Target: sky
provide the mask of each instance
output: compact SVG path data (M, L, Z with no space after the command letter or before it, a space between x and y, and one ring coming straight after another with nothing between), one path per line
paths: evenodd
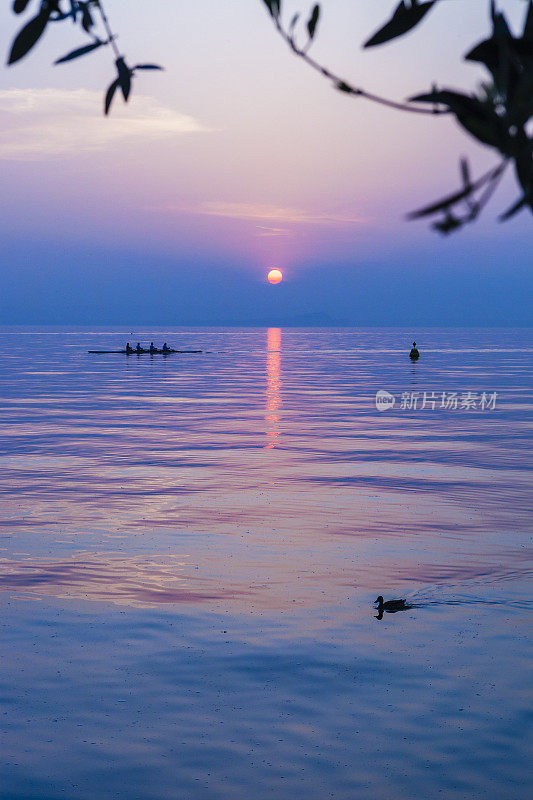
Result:
M510 173L479 222L445 239L429 229L427 221L406 222L405 213L458 189L458 158L468 155L474 175L495 164L495 156L457 128L452 119L395 112L338 92L294 56L276 34L261 0L199 0L195 4L156 0L148 5L122 0L107 0L105 6L120 47L131 63L158 62L166 71L138 74L128 106L117 98L108 119L102 115L103 93L113 78L112 55L105 49L65 65L51 66L54 60L85 41L71 23L55 25L23 61L1 70L0 91L1 250L5 274L0 302L0 324L211 325L477 325L520 326L532 323L531 235L533 219L527 210L503 225L496 218L518 195ZM416 30L388 45L363 51L360 44L384 22L395 3L370 0L325 0L313 55L346 78L374 92L402 100L437 83L469 90L486 77L479 66L461 61L462 55L489 32L487 4L439 3ZM5 54L23 18L12 16L10 2L0 7L0 31ZM500 2L518 25L525 5L519 0ZM283 271L285 281L274 287L266 282L266 273L275 266ZM309 8L303 1L286 0L286 17Z

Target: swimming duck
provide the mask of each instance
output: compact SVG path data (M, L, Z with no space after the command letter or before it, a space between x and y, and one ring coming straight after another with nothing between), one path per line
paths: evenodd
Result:
M406 603L405 599L398 599L386 601L384 602L383 596L379 596L374 602L378 604L378 613L385 611L392 613L402 610L406 610L411 607Z
M416 347L416 343L414 340L413 345L413 346L410 352L409 356L412 361L417 361L420 355L420 354L417 348Z

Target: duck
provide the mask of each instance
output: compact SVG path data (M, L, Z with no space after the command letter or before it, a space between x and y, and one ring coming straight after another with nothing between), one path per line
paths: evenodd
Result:
M374 602L378 604L378 613L382 613L384 611L391 613L412 608L407 603L405 599L397 599L386 601L385 602L383 596L380 595Z
M413 341L413 346L410 352L409 356L412 361L417 361L420 355L420 354L417 348L416 347L416 343L417 342Z

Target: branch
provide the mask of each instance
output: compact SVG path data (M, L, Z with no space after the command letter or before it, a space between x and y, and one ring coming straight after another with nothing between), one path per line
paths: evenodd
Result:
M63 0L40 0L39 12L25 24L14 39L8 59L8 64L14 64L27 55L40 40L50 23L61 22L71 19L75 24L79 23L84 33L90 36L92 41L73 50L56 60L54 64L63 64L93 52L104 46L111 46L115 58L116 76L106 92L103 113L108 114L115 92L120 88L125 102L129 99L133 77L137 70L162 70L159 65L146 63L138 64L133 67L128 66L116 43L117 36L113 32L101 0ZM106 35L106 39L101 39L94 32L95 24L93 8L99 12ZM23 13L29 4L29 0L15 0L12 11L17 15Z
M464 185L462 189L445 198L430 205L407 214L407 219L411 220L442 213L444 217L432 224L434 228L445 235L475 220L484 208L497 187L510 160L506 157L495 167L484 174L474 182L470 182L468 162L462 158L460 164ZM452 213L452 209L460 208L463 203L466 207L465 211L462 216ZM475 195L480 189L484 189L476 199Z
M101 0L95 0L95 3L100 13L104 27L105 28L109 43L110 43L116 58L120 58L120 53L115 41L116 37L113 33L110 26L108 19Z
M320 4L315 4L307 24L308 38L304 47L297 45L295 31L301 15L295 14L288 28L282 24L282 0L262 0L269 12L276 30L294 54L314 70L332 82L337 90L398 110L420 114L452 114L459 125L479 142L496 150L504 158L501 163L472 184L466 159L461 161L463 187L452 195L408 215L408 220L443 213L444 217L432 225L442 233L448 233L477 218L497 187L508 163L514 161L517 178L524 194L499 218L504 222L526 206L533 210L533 140L528 125L533 113L533 0L526 0L527 8L521 36L513 36L505 17L491 0L492 36L477 45L465 56L465 60L481 62L491 74L491 84L482 84L478 93L469 94L451 89L440 90L434 85L430 91L409 98L408 103L395 101L353 85L330 70L309 55L320 16ZM440 0L401 0L389 20L365 42L364 47L378 46L406 34L419 24ZM461 216L451 212L462 205L467 207ZM419 102L422 107L410 105Z
M286 31L281 22L281 16L278 3L278 10L270 13L276 30L294 54L300 58L312 69L333 82L336 89L347 94L361 97L375 103L391 108L412 113L428 115L449 114L449 110L435 107L431 109L419 108L372 93L360 87L355 86L309 56L308 51L314 38L315 30L318 19L317 6L314 7L312 16L308 24L309 38L305 47L301 48L296 43L293 31L300 15L294 17L289 27ZM266 2L270 10L275 3ZM310 27L314 19L314 26Z

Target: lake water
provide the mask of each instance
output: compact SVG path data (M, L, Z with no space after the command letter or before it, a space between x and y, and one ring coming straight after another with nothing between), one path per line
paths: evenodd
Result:
M413 365L407 357L413 333L401 330L307 329L4 329L0 329L1 370L2 524L0 543L1 717L0 796L9 800L265 800L428 800L520 800L531 797L530 611L531 601L533 330L417 330L421 359ZM148 356L88 355L87 350L121 348L127 339L208 351L198 355ZM410 609L378 618L372 602L378 596L407 598ZM394 396L395 405L379 412L374 398L380 389Z

